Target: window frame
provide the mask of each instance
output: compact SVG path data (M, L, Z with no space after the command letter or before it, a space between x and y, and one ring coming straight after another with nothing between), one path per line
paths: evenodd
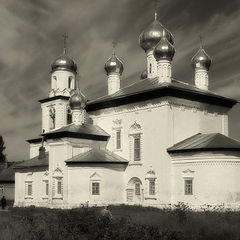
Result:
M184 195L189 196L193 195L193 178L185 178L184 181ZM186 182L189 182L190 180L190 184Z
M56 128L56 110L54 106L50 106L49 109L49 130L52 130Z
M141 186L140 182L135 182L134 187L134 193L136 196L140 196L141 194Z
M91 195L94 196L99 196L100 194L100 181L92 181L91 184ZM98 187L94 187L94 185L96 186Z
M136 162L140 162L141 160L141 135L140 133L138 134L134 134L133 137L133 161ZM136 148L136 140L138 141L137 146Z
M33 197L33 181L25 181L25 198L28 199L32 199ZM31 194L28 193L30 193L29 189L31 189Z
M115 137L116 135L115 140L116 147L115 148L116 150L120 150L122 147L121 134L122 136L121 132L121 128L117 128L115 132Z
M152 179L149 179L149 193L148 191L149 196L155 196L156 194L156 180L154 178L150 178Z

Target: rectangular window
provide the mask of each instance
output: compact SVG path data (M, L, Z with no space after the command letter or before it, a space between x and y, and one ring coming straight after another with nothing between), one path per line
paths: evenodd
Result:
M185 195L192 195L193 194L193 190L192 181L193 183L192 179L186 179L188 180L184 180L185 186Z
M3 195L4 193L4 186L2 185L0 185L0 194Z
M155 180L149 180L149 195L155 195Z
M119 128L116 132L116 149L121 149L121 131Z
M28 183L27 188L27 194L28 196L32 196L32 183Z
M45 188L45 193L47 197L49 194L49 185L48 181L46 181Z
M92 185L92 195L100 195L100 183L96 182L93 182Z
M57 194L61 195L62 193L62 183L63 182L59 181L57 183Z
M140 195L140 183L135 183L135 195Z
M136 134L134 137L134 161L140 161L140 150L141 152L140 145L140 139L141 141L140 136L140 134Z

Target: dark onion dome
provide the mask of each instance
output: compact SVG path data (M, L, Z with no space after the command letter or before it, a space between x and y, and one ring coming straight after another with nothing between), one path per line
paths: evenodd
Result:
M194 68L195 70L195 68L200 69L204 69L208 71L211 65L212 61L208 54L205 51L202 46L201 46L199 50L197 52L193 57L192 60L192 64Z
M85 97L81 92L79 88L75 89L77 90L74 90L73 94L70 98L69 101L69 105L72 111L73 110L81 110L85 108L86 104L86 102L87 102Z
M58 57L52 64L51 66L52 70L52 72L58 70L67 70L75 72L77 71L77 66L74 62L67 54L64 53Z
M175 49L173 45L169 42L167 37L166 34L165 30L163 30L163 35L161 39L154 49L154 57L155 57L157 61L162 60L167 60L172 61L173 58L175 53Z
M121 60L116 56L114 48L113 51L112 55L106 62L104 68L107 74L108 75L112 73L119 73L121 75L123 71L123 64Z
M148 51L149 49L153 49L160 40L163 34L163 30L165 29L167 38L170 43L172 44L174 43L173 39L173 35L165 28L163 26L157 19L156 13L155 15L155 20L140 34L139 39L139 43L143 50Z
M141 74L140 79L143 80L141 79L146 79L147 77L147 70L145 69Z

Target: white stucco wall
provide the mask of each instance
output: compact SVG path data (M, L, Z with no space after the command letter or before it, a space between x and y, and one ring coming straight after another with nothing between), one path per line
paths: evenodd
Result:
M197 207L205 204L214 205L224 204L226 205L233 206L240 203L240 177L239 173L240 169L240 152L224 152L214 152L179 154L172 154L173 159L172 162L172 203L184 202ZM184 178L193 178L193 195L184 195Z
M68 170L68 201L69 207L78 207L84 204L88 201L90 205L98 204L99 205L111 204L122 203L125 201L124 186L123 181L125 168L123 164L93 164L73 164L69 165ZM96 174L99 180L96 181L100 183L100 195L92 195L91 190L91 184L94 179Z
M102 128L111 135L111 137L106 148L131 161L126 170L124 178L125 189L129 180L133 177L140 178L142 185L144 203L154 204L158 205L171 203L171 191L169 187L172 180L171 173L172 169L170 157L166 150L169 147L180 141L200 132L205 133L219 132L228 135L228 121L227 112L229 109L222 107L181 99L170 97L164 97L117 107L104 109L95 111L89 113L95 124ZM131 158L131 147L129 135L130 128L135 122L141 125L142 131L142 159L141 164L136 165L132 165ZM147 181L145 177L151 166L156 174L156 198L152 200L147 199ZM116 127L121 129L122 148L119 150L115 149L115 141L114 134Z
M22 170L20 169L16 169L15 174L15 199L14 206L18 206L20 207L25 206L29 206L33 205L38 206L47 206L47 200L43 199L44 195L44 193L43 176L47 169L45 168L34 168L30 169L26 169ZM26 195L26 187L25 182L27 179L28 174L32 176L32 198L27 198Z

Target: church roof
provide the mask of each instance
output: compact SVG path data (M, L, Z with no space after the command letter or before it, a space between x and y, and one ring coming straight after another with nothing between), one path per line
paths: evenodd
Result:
M96 125L88 124L77 125L73 124L69 124L69 125L62 127L58 129L53 130L49 132L43 133L42 136L43 136L47 139L53 139L55 138L66 137L81 138L86 139L101 140L105 141L109 138L109 134L106 133L103 129Z
M204 134L199 133L195 135L177 143L171 147L166 150L170 153L184 152L191 151L208 151L225 150L240 151L240 142L236 140L222 134L218 133Z
M171 83L163 83L159 84L158 79L159 78L147 79L140 80L126 87L122 88L114 94L103 96L94 100L88 102L86 108L87 111L91 111L104 108L122 105L132 102L137 102L154 98L168 96L172 96L180 98L198 101L200 102L213 104L222 106L231 107L238 102L235 100L218 95L208 90L204 90L200 89L195 86L173 79Z
M77 155L72 158L65 161L67 164L76 163L80 164L83 163L117 163L121 164L123 163L125 164L129 162L125 159L119 156L114 153L107 150L99 149L90 149L89 151L82 153L81 153Z
M49 163L49 154L47 151L44 156L43 158L42 156L42 158L38 156L34 157L29 160L27 160L15 165L14 168L17 169L29 168L36 167L48 167Z

